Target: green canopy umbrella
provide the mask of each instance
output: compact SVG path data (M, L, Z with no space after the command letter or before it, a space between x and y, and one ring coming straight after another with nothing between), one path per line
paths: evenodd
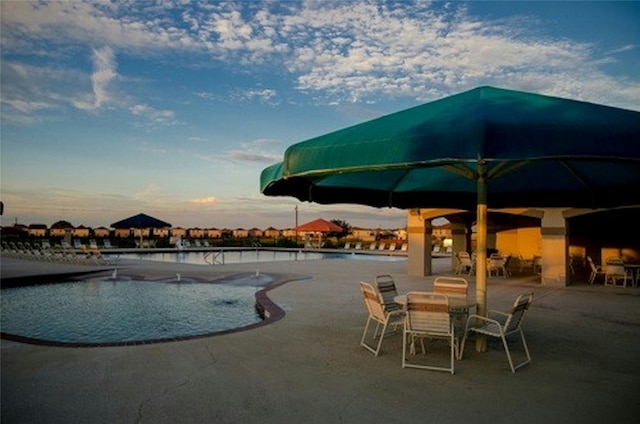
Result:
M478 313L486 314L486 208L527 207L564 207L605 208L640 204L637 194L640 190L640 112L577 101L490 87L481 87L463 93L389 115L296 144L286 149L284 161L262 170L261 191L268 196L292 196L301 200L327 204L336 203L352 203L381 207L416 208L456 208L477 211L478 267L476 282Z

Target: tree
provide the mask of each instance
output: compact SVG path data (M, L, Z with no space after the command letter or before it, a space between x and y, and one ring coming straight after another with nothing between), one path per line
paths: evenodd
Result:
M344 237L350 234L351 234L351 225L346 222L346 221L334 219L330 221L339 226L344 230L340 232L336 232L328 233L327 236L330 237L335 237L339 238Z

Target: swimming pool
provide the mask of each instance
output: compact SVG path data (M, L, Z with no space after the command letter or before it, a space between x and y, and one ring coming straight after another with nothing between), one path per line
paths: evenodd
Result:
M222 332L258 324L262 319L256 307L256 292L271 281L269 276L262 274L254 276L246 276L223 282L202 282L179 278L156 281L135 280L127 277L102 278L2 289L1 305L2 333L54 344L89 345L114 345L144 343L185 339Z
M391 261L407 261L406 256L377 255L358 253L331 253L296 250L237 249L235 250L187 251L125 253L117 255L106 255L110 259L145 260L162 262L204 265L214 265L244 263L271 262L312 260L333 259Z

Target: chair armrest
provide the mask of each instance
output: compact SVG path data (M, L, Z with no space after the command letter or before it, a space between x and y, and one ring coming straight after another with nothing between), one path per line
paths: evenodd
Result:
M488 323L492 323L497 325L497 326L501 327L502 325L499 321L486 317L479 315L473 314L468 317L466 327L469 328L469 323L474 319Z

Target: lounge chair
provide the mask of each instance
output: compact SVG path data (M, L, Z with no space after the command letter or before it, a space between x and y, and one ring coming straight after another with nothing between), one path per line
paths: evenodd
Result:
M397 244L395 243L391 243L388 250L391 251L395 251L397 246Z
M512 308L509 312L504 312L493 310L489 311L488 317L473 315L469 316L467 323L459 357L462 358L467 338L470 332L501 339L505 350L512 373L521 367L531 362L531 358L522 328L523 317L532 303L533 293L526 293L520 295L515 301ZM521 340L526 354L526 360L514 365L506 337L520 333Z
M457 348L454 328L449 311L449 300L445 294L422 292L409 292L406 297L406 315L403 338L402 368L416 368L454 373L454 365ZM449 366L428 364L415 358L410 362L407 357L407 350L409 346L409 353L415 355L415 345L417 340L421 341L422 352L426 355L425 339L443 339L448 341L450 346L450 355Z
M376 250L376 248L377 244L374 242L369 245L369 250L374 251L372 250Z
M351 246L351 244L352 243L349 242L345 243L344 248L345 250L349 250Z
M378 248L379 251L381 251L385 250L386 244L387 243L381 242Z
M362 244L361 242L357 242L355 246L355 250L361 250L362 248Z
M109 249L113 248L112 247L111 243L109 239L105 239L103 242L103 244L104 248Z
M400 250L403 252L407 252L408 248L408 244L407 243L403 243Z
M369 314L367 320L361 339L360 345L378 357L378 355L388 326L393 325L394 328L401 324L404 317L404 312L400 309L390 311L386 309L380 293L371 285L365 282L361 282L360 284L365 303ZM372 337L368 337L369 327L372 322L377 323L374 331ZM374 346L367 343L367 338L374 340L379 337L378 343ZM378 336L378 332L382 326L379 336Z

